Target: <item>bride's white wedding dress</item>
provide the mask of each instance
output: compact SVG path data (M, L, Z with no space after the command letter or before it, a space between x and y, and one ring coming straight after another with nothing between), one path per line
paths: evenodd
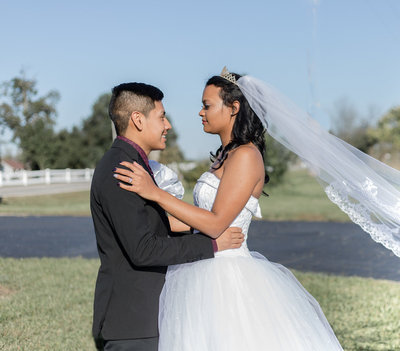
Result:
M250 351L254 350L321 351L342 350L342 349L317 302L301 285L288 269L279 264L273 263L258 253L249 251L245 240L241 248L216 253L215 258L181 265L170 266L166 278L166 282L160 297L160 313L159 318L160 338L159 351ZM194 190L195 205L211 211L220 181L213 173L206 172L199 179ZM260 213L258 200L251 196L245 207L230 226L241 227L246 236L252 217Z

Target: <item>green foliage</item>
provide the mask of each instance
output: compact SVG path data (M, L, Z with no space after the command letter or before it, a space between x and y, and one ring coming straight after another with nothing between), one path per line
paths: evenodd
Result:
M184 157L183 153L180 149L178 143L177 144L178 135L172 125L172 121L170 117L168 115L167 117L172 127L168 132L166 144L166 149L162 151L161 150L160 156L158 162L162 163L163 164L167 164L175 162L180 162L184 161Z
M53 159L52 168L94 168L104 153L110 146L112 142L111 127L111 122L108 113L108 106L111 94L103 94L97 99L93 105L91 115L82 121L81 128L74 126L71 131L64 129L59 132L55 137L53 148Z
M111 146L112 140L111 121L108 114L108 107L111 96L111 94L107 93L100 96L93 105L91 115L82 122L82 154L81 158L86 167L94 168L105 152Z
M184 179L184 184L185 188L192 189L202 174L210 169L210 161L204 160L205 161L200 161L194 168L188 171L181 171L181 173Z
M52 91L41 97L37 97L38 93L36 89L36 80L26 78L23 71L20 76L12 79L2 84L3 91L2 93L3 101L0 106L0 127L10 129L13 134L13 140L20 146L22 153L22 160L26 163L33 169L42 169L51 166L52 153L49 147L52 143L54 139L53 127L55 122L56 112L55 105L59 98L58 92Z
M108 106L111 94L102 94L93 105L91 115L83 121L81 127L74 126L71 131L64 129L56 133L54 129L56 110L55 105L59 98L59 94L55 91L51 91L47 95L39 97L36 89L37 81L25 78L23 71L20 76L2 84L3 92L3 101L0 106L0 125L3 129L8 128L13 134L13 139L21 149L21 158L31 169L60 168L93 168L112 143L111 130L111 122L108 115Z
M19 145L22 151L22 158L25 163L29 165L31 169L35 170L48 168L52 167L53 150L52 147L55 137L52 124L47 123L42 119L38 119L30 122L18 131Z
M82 168L86 168L86 166L82 159L82 133L80 129L74 126L71 131L64 129L57 133L58 134L54 137L54 141L52 145L53 155L52 160L52 164L51 168L59 169L72 168L76 168L77 169Z
M379 156L377 157L382 157L384 153L400 152L400 106L393 108L387 113L379 120L376 128L372 128L368 131L371 138L375 138L378 142Z
M336 102L334 112L331 114L332 118L332 128L331 132L339 138L345 141L363 152L368 153L371 147L376 144L377 140L369 131L371 127L370 123L374 118L372 109L370 112L371 114L370 118L364 119L360 118L359 112L356 109L347 99L343 98Z
M94 168L112 142L112 136L111 121L108 115L108 106L112 94L102 94L93 105L91 114L82 122L81 126L74 126L71 131L64 129L58 132L54 131L56 111L55 105L60 96L55 90L40 98L36 89L36 80L27 79L22 71L21 76L2 83L3 93L3 101L0 106L0 127L10 129L13 134L13 139L21 149L21 158L32 170L50 168ZM172 128L168 135L166 150L160 154L160 162L167 164L173 162L180 162L184 160L184 156L177 143L177 135Z
M270 177L269 186L275 186L281 183L285 174L287 171L289 162L293 161L295 158L294 154L287 149L274 139L267 134L266 141L265 163L267 175Z

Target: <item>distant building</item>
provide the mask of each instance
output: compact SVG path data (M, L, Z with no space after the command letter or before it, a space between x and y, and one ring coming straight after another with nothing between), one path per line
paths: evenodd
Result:
M20 162L15 160L9 159L3 159L5 160L1 160L0 167L0 171L1 171L5 174L10 174L24 169L24 165Z

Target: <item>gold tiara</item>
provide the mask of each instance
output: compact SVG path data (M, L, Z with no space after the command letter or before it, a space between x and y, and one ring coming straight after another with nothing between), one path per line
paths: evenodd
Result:
M234 75L227 70L226 66L225 65L221 73L220 74L221 77L229 81L234 84L236 84L236 79Z

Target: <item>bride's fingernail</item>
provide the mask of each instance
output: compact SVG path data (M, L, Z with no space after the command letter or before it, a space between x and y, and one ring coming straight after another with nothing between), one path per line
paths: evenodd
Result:
M120 183L117 183L117 186L120 187Z
M112 171L116 171L117 169L115 166Z
M118 175L117 174L113 174L113 177L118 178Z

